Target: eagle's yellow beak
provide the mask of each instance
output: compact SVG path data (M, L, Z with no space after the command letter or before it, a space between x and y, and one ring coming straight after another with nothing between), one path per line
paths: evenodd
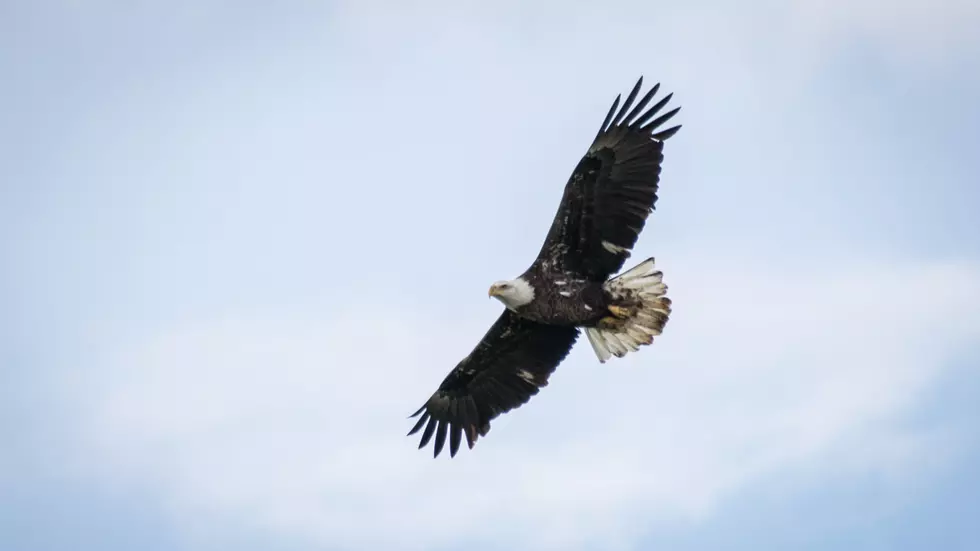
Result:
M488 293L488 297L492 297L498 295L499 293L499 287L495 284L489 288Z

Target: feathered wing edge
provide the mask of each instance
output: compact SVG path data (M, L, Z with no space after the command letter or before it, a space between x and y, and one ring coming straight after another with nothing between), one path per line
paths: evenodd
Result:
M506 309L469 355L462 360L446 377L425 404L408 418L420 417L407 436L413 435L424 428L418 449L425 447L434 436L433 457L438 457L449 437L450 456L455 457L464 436L471 450L477 440L488 433L491 419L525 404L547 384L550 376L570 351L579 334L576 328L541 324L520 318Z
M680 106L660 114L674 94L669 94L651 105L660 87L659 82L639 98L644 79L641 75L623 102L621 94L616 96L591 144L569 177L554 220L535 262L554 262L562 269L574 271L595 281L603 281L622 268L657 201L663 152L664 141L678 132L682 125L659 129L680 111Z
M643 133L649 133L651 138L658 141L666 140L678 132L682 125L676 125L656 133L651 133L672 118L682 108L679 106L665 113L656 119L649 120L654 116L669 102L674 93L669 93L649 109L639 118L635 119L659 91L660 83L656 83L630 111L626 114L642 87L643 77L641 75L620 109L616 112L621 100L621 94L617 95L595 137L590 151L598 150L605 134L617 134L611 131L618 127L623 130L638 130ZM608 136L609 140L615 136Z

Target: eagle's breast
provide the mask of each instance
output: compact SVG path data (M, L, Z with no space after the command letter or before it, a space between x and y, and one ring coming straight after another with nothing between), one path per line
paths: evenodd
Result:
M571 274L559 272L549 272L527 278L536 291L534 300L517 310L518 314L534 321L557 325L579 325L587 322L598 316L600 306L594 289L595 283L580 279Z

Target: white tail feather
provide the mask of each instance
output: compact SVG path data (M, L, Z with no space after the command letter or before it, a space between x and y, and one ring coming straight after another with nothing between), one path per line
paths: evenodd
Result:
M605 282L604 288L617 304L620 300L629 313L624 319L611 315L596 326L584 329L588 339L600 362L604 363L613 356L622 357L630 351L636 352L640 346L651 344L655 336L659 336L662 332L671 312L671 301L666 296L667 287L663 280L663 273L657 270L653 258L649 258L633 268Z

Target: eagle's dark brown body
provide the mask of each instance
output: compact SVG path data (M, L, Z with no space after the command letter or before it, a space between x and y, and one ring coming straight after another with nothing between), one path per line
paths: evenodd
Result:
M534 266L521 276L534 288L535 296L533 301L526 305L514 308L514 312L523 318L537 322L561 326L582 327L594 326L600 319L610 314L607 308L612 302L603 289L603 284L575 278L569 273L541 273L541 266Z

